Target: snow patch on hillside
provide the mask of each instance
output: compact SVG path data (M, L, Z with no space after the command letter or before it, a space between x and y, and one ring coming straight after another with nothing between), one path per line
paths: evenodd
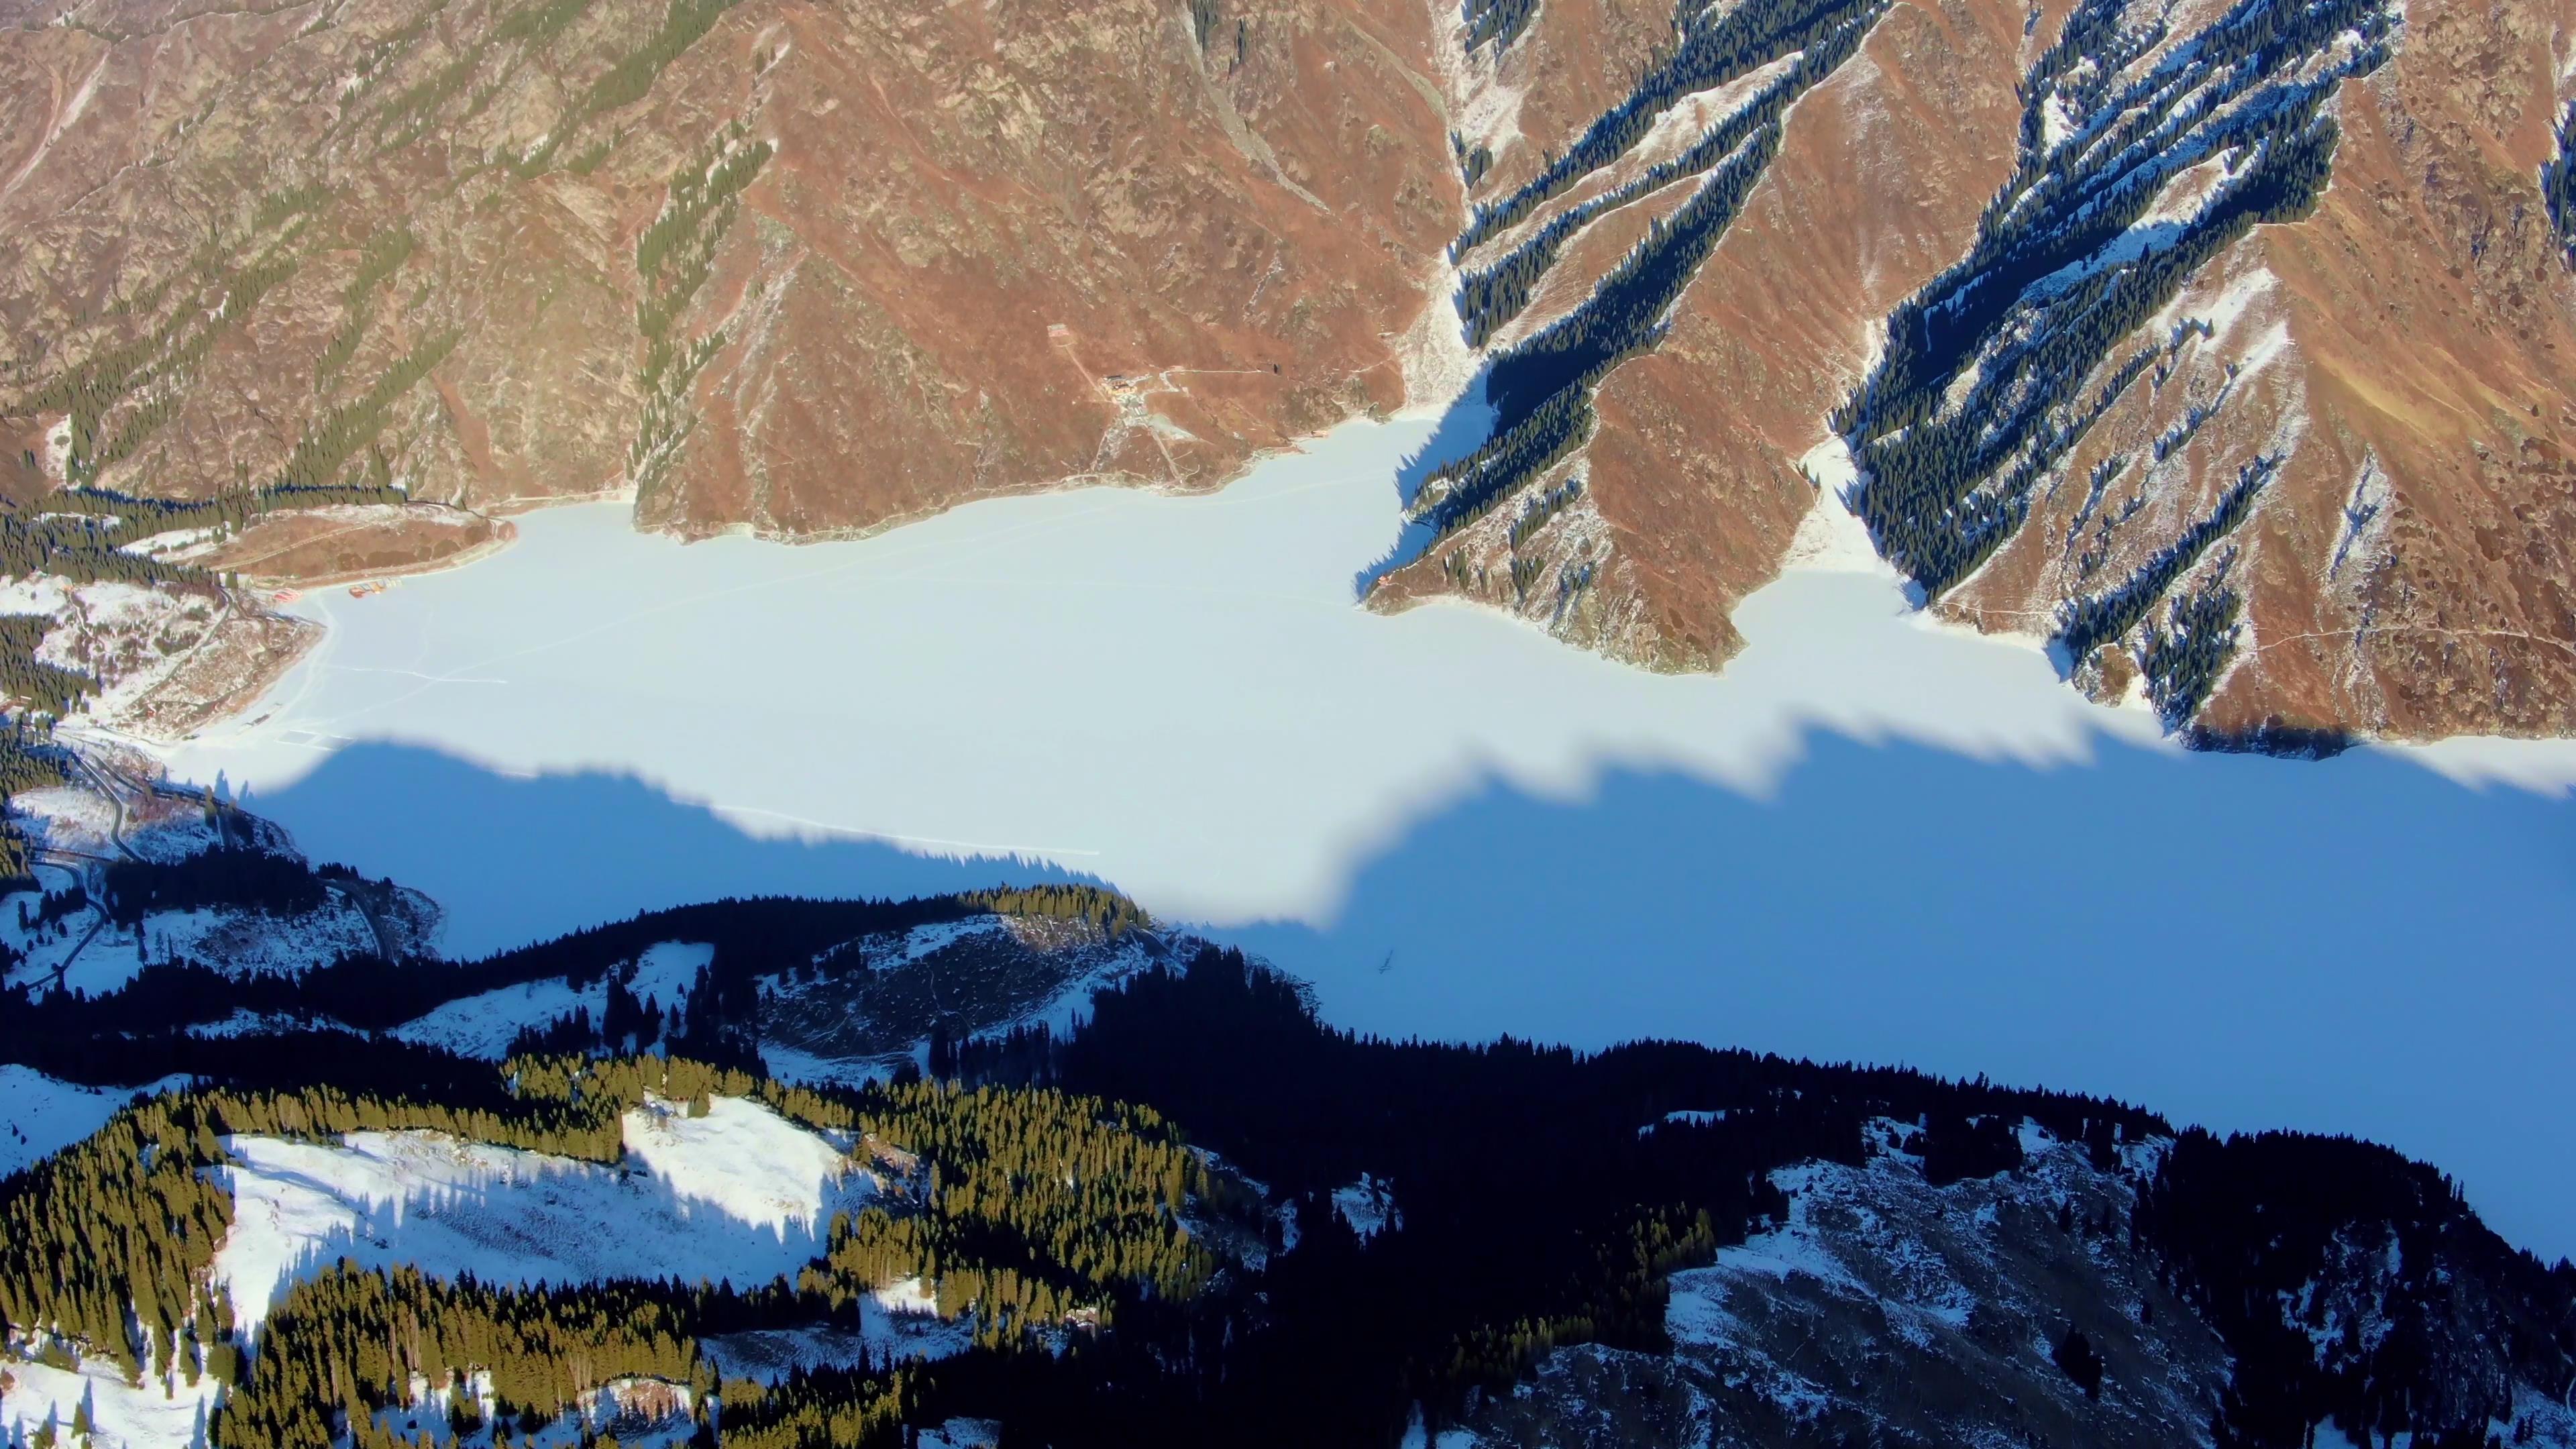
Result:
M586 1009L596 1021L605 1013L607 984L604 978L585 988L573 989L565 978L555 977L501 988L452 1001L392 1030L391 1035L406 1042L437 1047L470 1057L491 1060L503 1059L521 1030Z
M595 1023L605 1017L609 982L605 976L579 989L562 976L503 987L448 1002L392 1030L395 1038L485 1060L502 1060L522 1030L542 1026L577 1012L587 1012ZM713 946L701 943L663 942L648 948L633 964L632 995L665 1011L685 1004L698 972L713 959Z
M171 1077L138 1089L100 1089L65 1082L21 1064L0 1064L0 1177L8 1176L90 1136L138 1093L151 1094L183 1084L185 1078Z
M193 1386L175 1371L169 1383L127 1384L120 1369L105 1358L94 1358L75 1371L12 1359L0 1359L0 1440L14 1445L27 1443L50 1422L62 1444L77 1444L69 1433L77 1413L86 1405L94 1430L85 1449L168 1449L204 1445L219 1383L210 1375L201 1375Z
M712 962L715 948L709 943L661 942L647 949L638 959L629 989L638 1000L656 1003L666 1009L684 1004L699 972Z
M1364 1173L1357 1182L1335 1190L1332 1201L1336 1211L1362 1240L1371 1238L1390 1227L1401 1228L1403 1215L1395 1200L1391 1183Z
M1817 487L1817 498L1800 525L1782 561L1783 571L1866 574L1893 579L1896 571L1880 557L1864 523L1851 511L1846 499L1859 480L1858 467L1842 437L1828 437L1800 459L1799 468Z
M140 928L152 962L183 958L239 978L260 975L294 976L335 963L344 956L373 954L377 942L364 914L334 890L320 909L289 917L266 916L256 912L219 908L146 915Z
M613 1167L417 1131L352 1133L336 1145L247 1136L229 1141L236 1164L217 1171L236 1199L235 1221L216 1257L213 1277L230 1292L238 1320L255 1330L293 1280L343 1256L364 1268L409 1265L438 1278L470 1272L487 1284L524 1285L644 1277L757 1285L791 1271L821 1252L820 1231L830 1212L865 1198L872 1185L832 1143L746 1099L716 1098L698 1119L681 1104L651 1103L626 1117L627 1159Z
M747 1098L711 1098L702 1117L681 1104L652 1101L627 1113L623 1123L626 1149L684 1202L710 1204L732 1221L762 1225L783 1239L800 1233L809 1238L819 1232L825 1204L833 1199L832 1186L850 1172L845 1150Z

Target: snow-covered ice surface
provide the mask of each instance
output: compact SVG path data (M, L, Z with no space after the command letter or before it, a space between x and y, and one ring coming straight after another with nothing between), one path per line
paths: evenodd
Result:
M0 1177L4 1177L89 1136L136 1095L136 1089L98 1089L68 1083L20 1064L0 1064ZM173 1078L139 1089L147 1094L180 1084L181 1079Z
M633 532L615 504L535 513L503 555L360 602L323 590L300 606L333 626L326 642L244 718L168 755L182 778L227 776L312 853L422 888L448 908L449 949L474 954L657 906L731 893L892 894L1090 873L1170 919L1205 922L1314 981L1328 1016L1361 1029L1464 1037L1511 1033L1592 1045L1652 1033L2110 1092L2215 1125L2361 1132L2439 1161L2509 1236L2548 1253L2576 1252L2576 1119L2543 1106L2576 1091L2576 984L2561 967L2576 918L2576 744L2490 741L2356 752L2326 764L2186 756L2157 740L2148 714L2086 704L2028 641L1982 639L1926 622L1827 500L1793 569L1736 612L1749 646L1718 676L1657 677L1571 649L1492 611L1442 603L1385 618L1352 606L1351 581L1397 534L1396 464L1432 432L1418 419L1347 426L1207 497L1090 490L980 503L870 539L789 549L736 536L690 545Z
M223 1170L237 1214L213 1267L243 1323L257 1325L295 1278L344 1257L364 1267L409 1264L437 1277L470 1272L486 1283L527 1284L642 1276L762 1284L813 1259L832 1212L865 1197L870 1183L834 1144L749 1100L714 1098L705 1117L690 1118L681 1104L654 1103L626 1115L627 1159L616 1167L459 1140L434 1132L354 1133L337 1145L254 1137L232 1139L237 1164Z

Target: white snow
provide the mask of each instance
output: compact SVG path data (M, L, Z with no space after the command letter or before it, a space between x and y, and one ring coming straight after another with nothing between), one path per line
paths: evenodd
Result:
M654 1103L626 1115L627 1159L615 1167L455 1139L433 1132L353 1133L336 1145L255 1137L232 1139L235 1166L219 1169L236 1202L236 1219L215 1259L214 1277L229 1290L239 1321L256 1328L293 1279L344 1256L363 1267L409 1264L438 1277L468 1272L491 1284L527 1284L644 1276L756 1286L815 1257L828 1212L865 1198L870 1183L833 1144L748 1100L715 1098L704 1118L689 1118L683 1105Z
M700 970L713 961L714 947L705 943L663 942L648 948L638 960L636 972L627 989L640 1001L657 1004L666 1009L684 1004Z
M75 1372L17 1359L0 1357L0 1438L23 1444L51 1420L65 1446L77 1445L69 1431L83 1402L87 1402L95 1434L85 1449L176 1449L205 1443L205 1428L219 1384L211 1375L201 1375L194 1386L176 1368L166 1383L127 1384L117 1366L102 1358L86 1362Z
M2249 379L2285 354L2292 344L2288 323L2284 320L2276 322L2256 338L2239 359L2238 381Z
M1104 874L1165 912L1233 919L1329 913L1345 886L1350 850L1490 774L1554 798L1580 797L1609 767L1666 767L1765 793L1813 723L2049 762L2085 759L2100 727L2138 740L2140 724L2091 709L2062 688L2035 652L1913 628L1889 578L1797 570L1738 610L1752 646L1720 676L1655 677L1585 654L1484 610L1440 606L1385 619L1350 606L1351 575L1394 537L1393 462L1426 433L1411 423L1347 426L1211 498L1093 489L972 505L887 535L792 550L731 536L689 546L631 531L619 506L578 506L528 516L516 549L355 606L324 590L298 607L332 624L330 638L245 719L165 752L177 777L244 781L311 852L357 860L382 833L312 839L290 790L331 754L283 735L431 744L515 777L600 767L637 771L762 836L871 839L934 855L1029 857ZM1136 709L1129 674L1097 657L1102 640L1191 682L1189 708ZM403 875L447 905L456 950L515 944L536 932L473 922L471 893ZM802 668L775 619L830 619L849 653L829 669ZM764 700L759 748L705 748L734 726L726 700ZM1155 780L1157 799L1192 802L1183 815L1134 808L1130 780Z
M765 1226L783 1239L800 1232L810 1237L818 1231L825 1203L835 1198L831 1188L848 1172L847 1152L813 1132L745 1098L710 1098L705 1116L694 1116L681 1104L652 1102L625 1115L624 1132L627 1151L666 1183L683 1203L706 1203L731 1220Z
M1848 507L1844 496L1859 482L1858 469L1843 439L1830 436L1800 459L1800 469L1817 484L1818 497L1801 523L1784 560L1784 567L1807 572L1862 574L1893 583L1896 573L1877 553L1864 524Z
M446 1003L392 1030L394 1037L483 1059L501 1060L523 1028L543 1025L578 1011L587 1011L595 1023L605 1016L608 986L605 976L581 989L558 977L504 987ZM629 989L637 999L668 1009L683 1005L699 970L713 957L713 947L700 943L664 942L647 949L638 959Z
M2255 265L2232 277L2213 303L2199 313L2212 325L2214 342L2225 343L2254 303L2272 293L2277 285L2277 276L2266 267Z
M65 1082L23 1065L0 1063L0 1177L7 1176L90 1136L138 1093L153 1094L184 1084L184 1078L172 1077L135 1089L98 1089Z
M154 963L181 956L234 977L300 974L335 962L345 955L374 953L378 944L364 914L334 890L317 910L290 917L271 917L248 911L221 909L157 913L144 917L141 928Z
M391 1035L408 1042L439 1047L466 1056L492 1060L503 1058L522 1029L544 1024L582 1009L588 1011L595 1023L605 1015L607 984L605 978L578 990L559 977L501 988L452 1001L392 1030Z
M2576 1187L2576 1121L2536 1106L2575 1088L2576 986L2544 970L2576 923L2576 900L2551 873L2567 807L2511 791L2461 792L2413 761L2564 791L2576 778L2576 742L2365 750L2323 766L2180 755L2142 714L2085 703L2035 647L1928 624L1883 566L1815 554L1735 609L1746 646L1718 675L1653 675L1571 649L1492 610L1442 603L1384 617L1352 606L1352 580L1397 537L1396 467L1431 425L1353 423L1204 497L1093 489L977 503L877 537L788 549L737 536L690 544L633 532L623 507L579 506L526 516L514 549L359 604L326 590L300 606L333 624L328 640L242 720L167 753L179 777L244 783L308 853L421 888L445 906L450 949L474 954L676 902L728 894L908 894L1080 871L1116 884L1163 918L1205 923L1312 980L1335 1022L1372 1031L1581 1041L1673 1034L2110 1092L2225 1128L2287 1125L2360 1133L2441 1159L2518 1242L2576 1251L2560 1202ZM2159 873L2181 858L2207 878L2271 883L2202 900L2191 953L2132 929L2099 883ZM2431 1088L2401 1093L2367 1065L2375 1051L2423 1062ZM2422 886L2353 912L2347 882L2388 877ZM2164 984L2147 1002L2119 984L2145 971ZM2425 952L2474 964L2430 981ZM1828 543L1851 521L1819 507Z
M936 1297L919 1276L897 1280L872 1292L869 1300L887 1314L902 1316L936 1315Z
M1371 1238L1390 1227L1402 1227L1402 1216L1390 1184L1364 1173L1357 1182L1335 1190L1332 1199L1336 1211L1362 1239Z

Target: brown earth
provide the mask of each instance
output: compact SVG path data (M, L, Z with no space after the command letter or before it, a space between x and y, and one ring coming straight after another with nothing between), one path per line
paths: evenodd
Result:
M739 525L794 538L866 529L981 496L1088 478L1207 487L1262 450L1405 396L1391 342L1425 305L1421 272L1452 229L1458 205L1423 12L1325 1L1226 8L1202 45L1186 8L1132 0L1060 5L838 7L740 0L621 105L585 100L614 67L654 58L662 0L361 1L240 11L139 0L122 5L0 5L0 408L37 436L80 401L96 408L93 483L135 492L198 498L247 482L400 480L413 494L481 510L638 487L643 521L696 534ZM673 254L704 249L703 281L668 261L650 278L637 242L671 206L672 182L763 141L776 149L743 190L679 228ZM666 369L661 432L649 414L644 303L669 303L676 352L704 340L712 356ZM364 250L407 227L417 245L357 287ZM406 353L455 337L417 383L392 370ZM394 395L374 417L361 400L382 381Z
M2067 487L1946 607L1982 628L2038 631L2067 592L2119 576L2209 508L2257 453L2287 451L2287 462L2237 540L2249 623L2239 660L2199 722L2228 735L2289 726L2420 739L2459 733L2563 735L2576 728L2576 470L2576 410L2576 294L2534 180L2553 150L2555 45L2575 27L2576 7L2536 0L2477 6L2413 4L2397 58L2375 76L2344 84L2332 185L2311 217L2254 231L2203 272L2179 302L2181 316L2208 316L2231 285L2256 296L2234 327L2182 353L2174 382L2132 394L2086 441L2066 470L2079 481L2099 458L2139 448L2217 391L2226 364L2258 358L2275 328L2286 336L2187 448L2177 485L2158 492L2090 579L2076 577L2065 539L2082 487ZM2107 658L2095 692L2114 697L2128 686L2128 660ZM2359 493L2383 506L2358 530L2345 512Z
M274 516L212 546L169 557L215 571L238 573L246 581L260 584L318 586L358 579L406 574L467 562L508 543L516 536L515 525L463 510L418 504L407 508L368 506L324 508Z
M1780 153L1684 297L1672 333L1656 350L1621 365L1599 388L1594 441L1550 476L1585 474L1594 526L1555 529L1550 566L1588 556L1609 560L1602 582L1562 613L1547 590L1523 608L1564 635L1633 661L1664 669L1714 669L1742 646L1729 615L1743 596L1774 577L1815 495L1797 461L1826 437L1825 418L1869 363L1877 320L1968 246L1982 205L2012 168L2025 10L1998 0L1906 0L1875 28L1858 55L1792 109ZM1486 568L1486 599L1509 607L1507 509L1471 528L1466 548ZM1570 247L1555 284L1575 295L1642 233L1642 220L1612 231L1617 214L1591 227L1617 239L1590 255ZM1394 608L1449 587L1437 560L1427 559L1385 580L1372 602Z
M183 499L264 483L398 484L452 514L272 517L196 560L270 579L337 579L452 563L503 541L496 516L570 497L631 496L643 526L806 539L875 530L980 497L1085 481L1210 488L1264 450L1459 377L1443 254L1465 209L1449 135L1493 147L1474 199L1498 197L1568 145L1674 37L1673 8L1646 0L1551 0L1507 51L1460 52L1453 8L1323 0L827 6L800 0L386 0L229 10L202 0L0 0L0 497L26 504L65 480ZM2162 319L2227 318L2088 434L2013 540L1939 607L1979 628L2043 637L2063 600L2134 571L2266 451L2288 459L2223 562L2248 601L2243 647L2200 722L2226 735L2277 725L2414 736L2576 729L2574 293L2533 179L2552 151L2559 51L2576 41L2576 0L2423 0L2379 75L2344 86L2333 184L2312 217L2255 231L2203 270ZM1798 466L1871 360L1887 313L1963 251L2014 154L2019 82L2068 5L1901 0L1848 63L1789 112L1781 151L1678 306L1669 337L1606 378L1591 442L1533 486L1585 480L1561 519L1515 549L1507 507L1377 588L1380 608L1456 591L1536 619L1565 639L1660 669L1716 669L1741 645L1730 612L1778 571L1816 497ZM1685 191L1678 185L1587 227L1498 346L1563 314ZM2105 522L2084 512L2086 472L2161 435L2227 388L2222 411ZM2118 648L2079 664L2077 682L2107 700L2132 691L2136 669ZM1634 156L1555 200L1468 264L1643 164Z

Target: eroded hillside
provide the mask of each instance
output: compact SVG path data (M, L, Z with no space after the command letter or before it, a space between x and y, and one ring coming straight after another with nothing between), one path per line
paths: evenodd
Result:
M1779 569L1824 486L1943 617L2047 645L2088 694L2148 707L2200 744L2315 750L2355 735L2563 734L2576 689L2576 618L2567 601L2566 376L2576 304L2563 259L2567 182L2554 129L2572 18L2563 7L2318 3L1995 5L1906 3L1684 11L1633 89L1605 97L1590 124L1529 131L1530 95L1616 30L1576 7L1470 52L1487 166L1456 244L1458 317L1485 364L1502 434L1482 454L1435 471L1413 504L1431 539L1376 585L1381 608L1446 591L1512 609L1562 637L1660 668L1715 668L1740 645L1727 613ZM1692 64L1715 36L1773 14L1782 40L1725 67ZM1847 60L1829 23L1865 33Z
M508 542L507 511L575 497L631 496L642 527L806 539L871 530L979 497L1085 481L1212 488L1264 451L1366 410L1491 406L1491 436L1404 484L1410 531L1369 587L1379 609L1454 594L1514 612L1579 645L1660 670L1720 669L1741 644L1731 611L1847 510L1940 617L2051 649L2070 683L2202 744L2308 752L2365 735L2565 734L2576 706L2576 610L2569 598L2576 190L2562 156L2576 18L2564 0L2039 0L1759 0L1674 10L1619 0L1364 6L1345 0L1091 0L1068 11L742 0L354 0L232 12L163 0L48 0L0 33L0 398L9 557L34 569L77 550L79 584L150 536L154 585L216 593L226 580L343 581L464 560ZM227 647L160 734L255 695L302 643L231 609ZM25 508L50 495L85 532Z
M21 7L0 39L0 302L16 496L59 482L187 499L270 485L385 484L482 512L633 488L642 521L698 534L737 525L795 537L869 528L969 498L1088 477L1193 487L1223 480L1252 453L1405 395L1392 343L1423 307L1422 270L1454 224L1456 187L1431 67L1429 13L1343 4L819 7L758 0L362 0L227 12L163 3Z

